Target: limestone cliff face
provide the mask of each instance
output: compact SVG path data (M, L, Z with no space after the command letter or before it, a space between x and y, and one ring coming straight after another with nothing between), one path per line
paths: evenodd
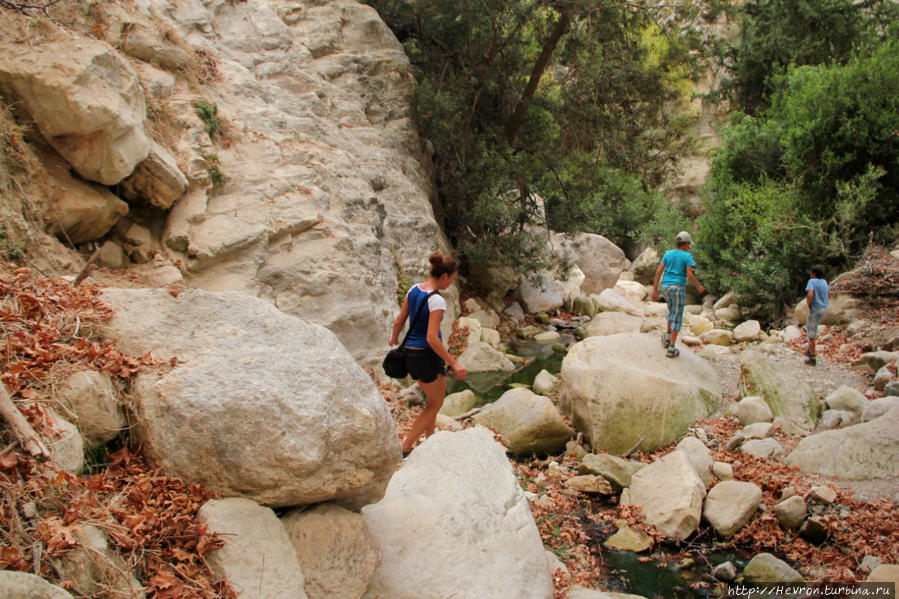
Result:
M57 152L85 182L104 185L132 208L114 227L90 230L94 240L122 240L134 263L152 253L134 251L139 242L179 265L188 285L211 290L246 290L271 302L283 311L331 329L362 365L374 365L381 356L395 312L398 268L414 280L423 275L428 252L447 248L431 209L428 157L411 118L410 98L415 86L404 50L373 9L353 1L211 0L124 0L105 3L94 30L100 41L75 30L46 26L41 29L42 43L33 43L33 29L0 39L0 89L7 100L24 107L47 143L42 154ZM214 105L220 130L211 134L196 107ZM108 200L82 219L114 223L119 214L109 217ZM134 225L152 232L149 241L134 241ZM65 213L61 201L51 203L56 213ZM78 118L59 118L62 111Z

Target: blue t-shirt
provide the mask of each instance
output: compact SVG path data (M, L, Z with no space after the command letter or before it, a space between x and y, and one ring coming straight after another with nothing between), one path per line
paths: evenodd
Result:
M673 285L686 286L686 272L687 267L695 267L696 264L691 253L681 250L673 249L667 251L664 255L661 261L665 266L664 274L661 283L664 287Z
M414 318L416 322L410 323L411 331L406 342L406 346L416 348L428 348L427 331L431 311L446 310L446 301L438 292L428 298L428 301L416 318L416 314L430 291L422 290L417 283L407 293L410 320ZM442 335L438 330L438 335L442 342Z
M810 278L805 289L806 291L813 290L813 296L811 304L811 308L825 308L829 307L829 287L826 280L818 278Z

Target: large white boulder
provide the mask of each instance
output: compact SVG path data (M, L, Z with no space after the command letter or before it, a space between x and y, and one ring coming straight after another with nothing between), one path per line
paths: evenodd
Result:
M16 44L11 36L3 36L6 42L0 41L0 87L27 111L48 143L61 154L82 178L105 185L114 185L129 175L149 153L150 140L144 129L145 109L143 89L134 70L125 59L109 45L88 36L67 37L62 31L35 44Z
M72 599L72 595L62 588L53 584L31 573L8 570L0 570L0 596L14 598L39 599Z
M331 504L322 504L308 510L302 509L293 510L281 519L299 560L304 578L306 592L310 599L361 599L381 559L381 552L363 517L359 514Z
M715 485L708 493L703 508L703 516L715 529L720 536L731 536L737 532L749 521L760 505L762 497L762 490L755 484L750 482L734 481L723 481Z
M848 480L860 480L889 478L899 476L899 407L894 407L889 412L871 421L834 430L825 431L802 438L786 459L788 463L798 465L803 472L820 474Z
M575 431L565 423L559 411L548 397L538 395L526 388L514 388L507 391L496 401L487 405L473 417L473 423L492 427L500 433L508 450L517 455L544 454L557 454L564 450L566 442L575 437Z
M619 293L614 289L605 289L597 295L591 296L594 300L599 310L603 312L607 311L627 313L641 318L645 313L643 306L639 301Z
M182 196L188 187L189 181L179 168L174 157L164 147L154 142L151 146L148 156L137 166L132 174L121 183L121 193L127 200L138 204L147 203L165 210L171 207L174 202Z
M332 330L361 365L376 368L386 351L385 334L398 311L396 295L400 280L421 281L428 272L427 254L438 249L447 254L450 248L433 215L429 158L416 128L411 102L416 83L403 47L372 7L352 0L337 0L290 6L268 0L245 2L182 2L160 11L151 26L189 40L192 47L215 56L217 85L204 88L204 98L178 91L165 103L182 135L170 152L178 157L192 188L171 207L174 212L197 188L209 187L208 202L197 201L185 217L168 223L173 244L165 250L189 272L189 285L213 291L242 290L261 296L283 311ZM122 40L126 50L145 60L180 65L185 58L160 36L154 40L137 10L121 16L142 29L144 40ZM217 105L219 119L237 133L233 145L213 144L195 110L198 99ZM456 290L446 290L448 305L443 328L444 339L458 310ZM211 188L208 172L216 164L226 180Z
M565 252L584 274L585 278L581 285L582 292L587 295L600 293L604 289L614 287L621 273L630 267L630 263L621 249L609 240L599 235L588 233L552 233L552 244Z
M630 332L639 333L644 321L639 317L621 312L600 312L594 316L586 326L586 337L601 336Z
M577 429L589 439L594 450L605 450L611 453L623 453L642 440L640 450L651 451L676 441L695 420L711 415L721 406L721 389L715 372L705 361L684 348L677 359L667 358L656 337L637 333L615 335L589 338L572 346L563 361L560 375L563 409L572 419Z
M851 296L844 294L835 294L830 300L830 305L823 321L824 325L843 324L847 324L856 319L859 315L861 310L859 301ZM807 324L809 310L805 297L796 304L794 311L794 316L800 324Z
M764 353L754 350L746 350L740 354L739 360L741 368L740 383L740 391L743 396L762 396L775 417L783 417L802 427L809 427L814 425L820 410L817 395L809 385L779 366L776 361Z
M684 438L677 444L676 449L685 453L697 474L706 486L712 483L714 479L712 468L714 462L710 450L702 441L695 437L690 436Z
M458 358L458 363L470 373L474 373L498 371L510 371L515 370L515 365L501 352L490 345L482 341L477 341L469 345Z
M102 296L116 311L110 323L110 335L124 351L140 356L150 352L160 360L176 359L172 368L146 371L134 380L134 397L143 449L171 475L202 484L223 495L247 497L270 506L288 506L333 500L354 508L380 499L401 454L395 425L387 406L368 375L359 367L333 334L323 328L282 313L268 303L242 293L213 293L190 289L175 296L164 290L107 289Z
M225 580L237 593L239 597L251 597L255 599L281 599L288 597L295 599L308 599L304 586L304 576L295 550L282 523L271 509L244 498L226 498L207 501L198 511L197 518L208 527L209 532L219 535L226 540L223 546L210 552L206 559L217 578Z
M702 513L702 503L706 493L704 484L696 473L685 452L673 451L633 475L628 492L628 499L630 503L640 506L644 517L647 522L656 526L663 535L672 540L679 541L684 540L697 529Z
M533 273L523 276L518 287L517 293L523 307L527 313L534 314L542 312L551 313L563 306L564 299L552 277L546 273Z
M871 402L861 392L854 388L844 384L832 392L825 398L825 402L830 409L835 410L843 410L853 412L859 414L863 413Z
M95 370L82 370L67 376L56 389L56 397L76 418L76 424L88 449L95 447L116 437L127 424L117 398L109 375Z
M482 599L486 597L514 597L518 599L551 599L553 587L541 539L526 499L515 477L502 446L495 442L487 429L477 427L454 433L438 432L416 448L390 482L385 496L379 503L364 507L362 513L372 533L382 547L383 559L365 596L369 599L443 599L450 596L460 599Z

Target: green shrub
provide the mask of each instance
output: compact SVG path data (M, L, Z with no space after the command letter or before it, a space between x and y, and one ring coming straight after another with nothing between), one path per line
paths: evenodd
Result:
M873 171L883 172L875 181L870 180L864 186L877 197L859 210L854 218L863 236L899 219L899 134L899 43L888 43L867 57L853 61L845 66L823 67L802 67L791 70L766 117L780 133L784 178L796 181L802 191L800 210L822 220L831 219L841 198L839 189ZM858 240L853 240L853 251L861 251Z
M800 296L809 265L818 261L838 271L862 253L870 241L888 244L895 240L899 215L899 100L899 43L889 42L843 66L792 67L778 83L778 89L770 107L757 117L736 114L732 124L724 133L724 145L714 156L706 193L707 214L700 221L702 242L697 247L712 272L711 285L719 289L733 288L744 297L742 301L776 306Z
M213 102L201 99L196 101L194 105L196 114L204 121L204 129L210 136L219 130L219 124L217 116L217 105Z
M725 64L730 74L724 88L734 97L737 108L756 115L763 112L778 89L777 78L794 65L845 65L859 53L876 46L882 40L895 34L890 28L890 24L896 22L899 7L891 0L750 0L737 9L741 14L739 41L725 51Z
M841 251L821 225L797 215L793 207L798 202L797 190L789 184L766 180L759 183L739 183L717 190L715 197L707 199L707 212L699 221L695 250L697 260L701 265L703 282L712 289L733 289L740 304L747 307L760 306L759 315L769 321L775 317L784 303L800 295L812 264L832 261Z

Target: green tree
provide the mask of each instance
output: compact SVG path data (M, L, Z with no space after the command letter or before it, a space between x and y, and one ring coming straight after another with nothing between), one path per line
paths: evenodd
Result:
M726 87L732 95L737 108L750 114L758 114L767 107L776 89L776 78L784 74L790 65L843 65L859 52L894 34L889 27L899 16L899 7L891 0L751 0L742 5L739 42L725 51L725 59L730 71L730 79Z
M703 281L712 288L734 290L742 306L756 307L756 315L771 321L780 313L784 302L796 296L804 283L811 265L820 262L832 262L839 253L839 248L821 224L795 212L794 207L800 201L797 189L787 183L763 179L756 183L734 183L716 188L713 202L707 203L707 212L699 221L696 250L698 260L703 266Z
M841 269L864 250L870 239L890 244L896 237L899 209L899 97L899 42L889 41L844 65L792 67L778 82L771 106L758 117L736 114L731 127L724 132L724 145L714 156L705 199L707 214L701 219L699 251L718 285L739 290L747 302L777 303L795 296L811 262L820 262Z
M700 17L693 3L678 3L678 10L647 1L543 0L502 1L436 0L427 3L399 0L369 0L404 44L419 81L414 101L422 134L433 143L438 216L465 259L509 263L524 269L546 258L539 243L527 239L530 225L544 221L535 194L545 199L546 218L554 229L596 231L622 244L633 237L629 226L650 221L655 205L651 190L670 173L674 159L689 145L682 133L686 121L670 117L669 107L689 96L700 40L694 26ZM573 206L580 207L577 216L566 212Z
M889 42L876 49L870 56L855 60L844 66L794 68L785 79L766 117L780 132L785 176L796 181L803 193L799 209L819 219L832 218L840 198L840 187L863 178L871 179L870 172L879 172L875 195L856 215L865 237L868 230L876 231L899 220L899 202L894 201L899 193L899 63L899 43ZM870 180L865 186L871 188Z

